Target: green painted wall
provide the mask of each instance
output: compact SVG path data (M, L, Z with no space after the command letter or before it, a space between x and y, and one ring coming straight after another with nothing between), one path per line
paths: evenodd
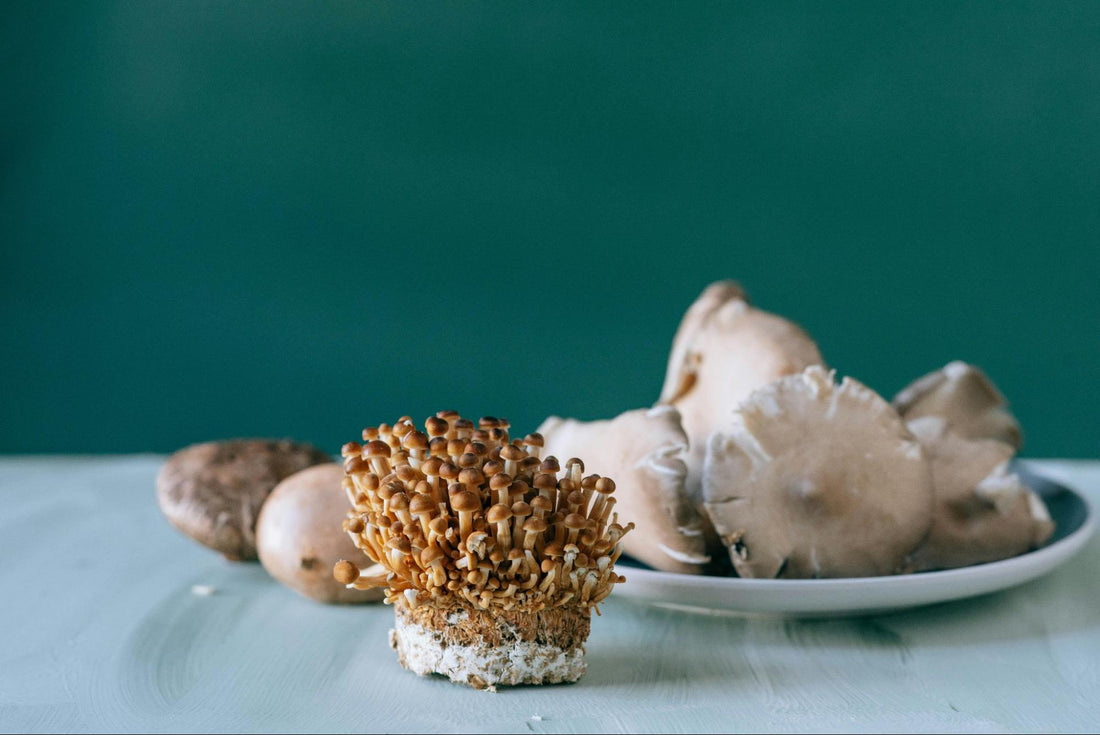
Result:
M761 305L803 322L834 366L886 393L955 357L978 363L1000 384L1023 420L1029 456L1100 457L1100 3L382 3L338 2L7 3L0 28L0 371L2 452L166 451L193 441L236 435L291 435L335 449L366 424L450 406L472 414L503 414L527 429L552 412L596 419L655 400L671 336L684 307L713 278L739 278Z

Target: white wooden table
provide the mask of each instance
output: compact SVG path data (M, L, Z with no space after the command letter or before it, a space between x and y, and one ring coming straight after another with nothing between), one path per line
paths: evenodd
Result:
M327 607L310 602L270 580L258 564L231 564L179 535L159 516L152 487L160 456L0 458L0 731L455 731L518 732L865 731L1076 731L1100 729L1100 539L1094 539L1080 556L1047 577L1004 593L872 618L812 621L684 614L611 598L594 624L588 647L589 673L576 685L480 692L406 673L386 644L392 613L386 607ZM1045 462L1033 466L1100 502L1100 462ZM210 597L193 594L194 584L215 587Z

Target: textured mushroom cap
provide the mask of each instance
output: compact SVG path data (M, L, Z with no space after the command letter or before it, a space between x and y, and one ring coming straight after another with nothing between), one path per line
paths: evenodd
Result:
M742 289L731 281L719 281L708 286L686 312L674 338L659 402L674 405L680 412L683 428L690 442L687 488L692 497L698 500L702 482L702 469L707 439L715 430L729 430L733 412L751 392L783 376L796 373L811 365L824 363L815 343L800 327L781 317L752 307Z
M588 422L550 417L540 427L539 432L546 438L546 451L556 456L584 456L589 471L616 477L615 509L635 523L637 529L621 541L626 553L658 569L684 573L699 573L710 559L706 553L703 532L703 518L685 491L687 438L681 426L679 413L669 405L626 412L611 420Z
M920 378L898 393L892 403L907 422L927 416L940 416L945 420L950 431L965 438L982 439L995 439L1006 443L1018 450L1022 444L1021 426L1007 408L1007 401L984 373L976 367L960 361L954 361L942 368Z
M911 568L915 571L961 567L1011 557L1042 545L1053 533L1054 525L1043 501L1006 468L1013 454L1012 448L1003 442L990 439L969 439L950 431L944 418L929 416L909 422L908 427L921 443L931 464L935 489L935 514L930 536L914 553Z
M348 589L334 578L333 569L339 560L360 554L342 527L348 501L343 487L344 471L340 464L325 464L312 467L292 475L277 485L263 505L256 527L257 548L261 563L272 577L305 596L325 603L359 603L381 601L383 594L377 590Z
M702 495L714 526L728 547L736 570L743 577L766 578L853 577L893 574L903 569L908 556L926 536L932 523L933 491L931 471L919 445L887 402L862 384L848 377L837 387L832 373L814 365L799 374L784 378L751 394L737 413L731 433L715 433L708 442Z
M156 478L156 492L160 510L176 528L196 541L221 553L231 561L257 559L255 527L262 505L277 484L287 477L309 466L331 462L331 456L311 445L287 440L252 439L236 439L196 444L177 451L163 465Z

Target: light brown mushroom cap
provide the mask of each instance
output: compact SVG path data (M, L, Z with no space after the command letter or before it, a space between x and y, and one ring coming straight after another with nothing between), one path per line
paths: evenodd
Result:
M896 574L931 528L933 499L931 471L919 445L886 400L850 377L837 386L832 373L813 365L798 375L786 377L753 393L740 407L730 433L717 432L708 443L702 496L716 529L729 548L734 567L742 577L767 578L855 577Z
M1010 446L1001 441L990 439L970 439L952 432L943 418L930 416L909 422L908 427L921 443L931 464L935 488L935 515L930 535L914 554L911 565L913 571L954 568L993 561L1017 555L1042 545L1053 534L1054 526L1044 502L1006 467L1014 452Z
M686 483L689 494L698 502L702 484L702 469L707 439L715 430L729 430L734 410L751 392L783 376L797 373L810 365L823 364L822 356L813 340L797 325L781 317L751 306L743 290L733 281L719 281L708 286L686 312L674 338L659 402L674 405L680 412L683 428L690 442L690 450L686 459L689 475Z
M1022 434L1018 422L1008 409L1007 401L985 374L976 367L960 361L953 361L940 369L920 378L898 393L892 403L907 422L927 416L940 416L946 421L948 430L965 438L999 440L1018 450L1022 444Z
M681 426L679 413L669 405L652 408L630 411L610 420L587 422L550 417L538 428L546 441L546 453L556 456L583 456L588 471L616 478L615 510L636 523L636 530L621 541L626 553L660 570L684 573L699 573L708 562L703 533L704 519L685 491L687 438Z
M344 577L351 577L350 563L338 564L340 560L353 558L360 553L340 525L346 516L348 500L343 485L344 473L342 465L331 463L305 469L286 478L274 489L261 510L256 529L258 555L264 567L276 580L310 598L327 603L360 603L381 601L381 591L347 588L355 579L340 583L333 576L334 565L339 567L338 574Z

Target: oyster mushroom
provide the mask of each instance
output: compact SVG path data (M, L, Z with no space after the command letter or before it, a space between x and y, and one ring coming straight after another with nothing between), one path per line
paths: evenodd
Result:
M1042 500L1006 468L1013 454L1012 448L1002 441L962 437L949 429L946 419L929 416L910 421L908 427L921 443L931 464L935 489L934 519L930 535L914 554L910 567L912 571L953 568L993 561L1017 555L1039 546L1052 536L1054 525Z
M810 365L824 363L815 343L800 327L781 317L753 307L740 287L732 281L719 281L708 286L685 313L674 339L659 402L676 406L689 441L687 492L698 500L702 482L702 470L707 438L716 430L729 430L734 411L753 391L783 376L797 373Z
M622 546L626 553L658 569L684 573L699 573L711 557L707 556L703 533L703 518L685 491L687 468L683 459L688 446L678 411L669 405L625 412L614 419L588 422L552 417L545 420L537 432L544 437L546 453L559 457L585 457L588 471L616 478L617 491L604 502L617 502L616 509L634 522L638 531L623 539Z
M930 468L919 445L890 405L867 387L849 377L836 386L833 373L813 365L797 375L785 377L752 393L741 405L728 432L715 432L708 441L702 495L713 524L730 551L731 560L741 577L766 578L851 577L891 574L903 570L908 556L928 534L932 522L933 484Z
M952 432L966 438L979 439L985 438L999 440L1018 450L1023 442L1019 424L1007 408L1007 401L984 373L976 367L960 361L953 361L942 368L920 378L898 393L893 400L894 405L905 420L910 421L927 416L942 416Z

